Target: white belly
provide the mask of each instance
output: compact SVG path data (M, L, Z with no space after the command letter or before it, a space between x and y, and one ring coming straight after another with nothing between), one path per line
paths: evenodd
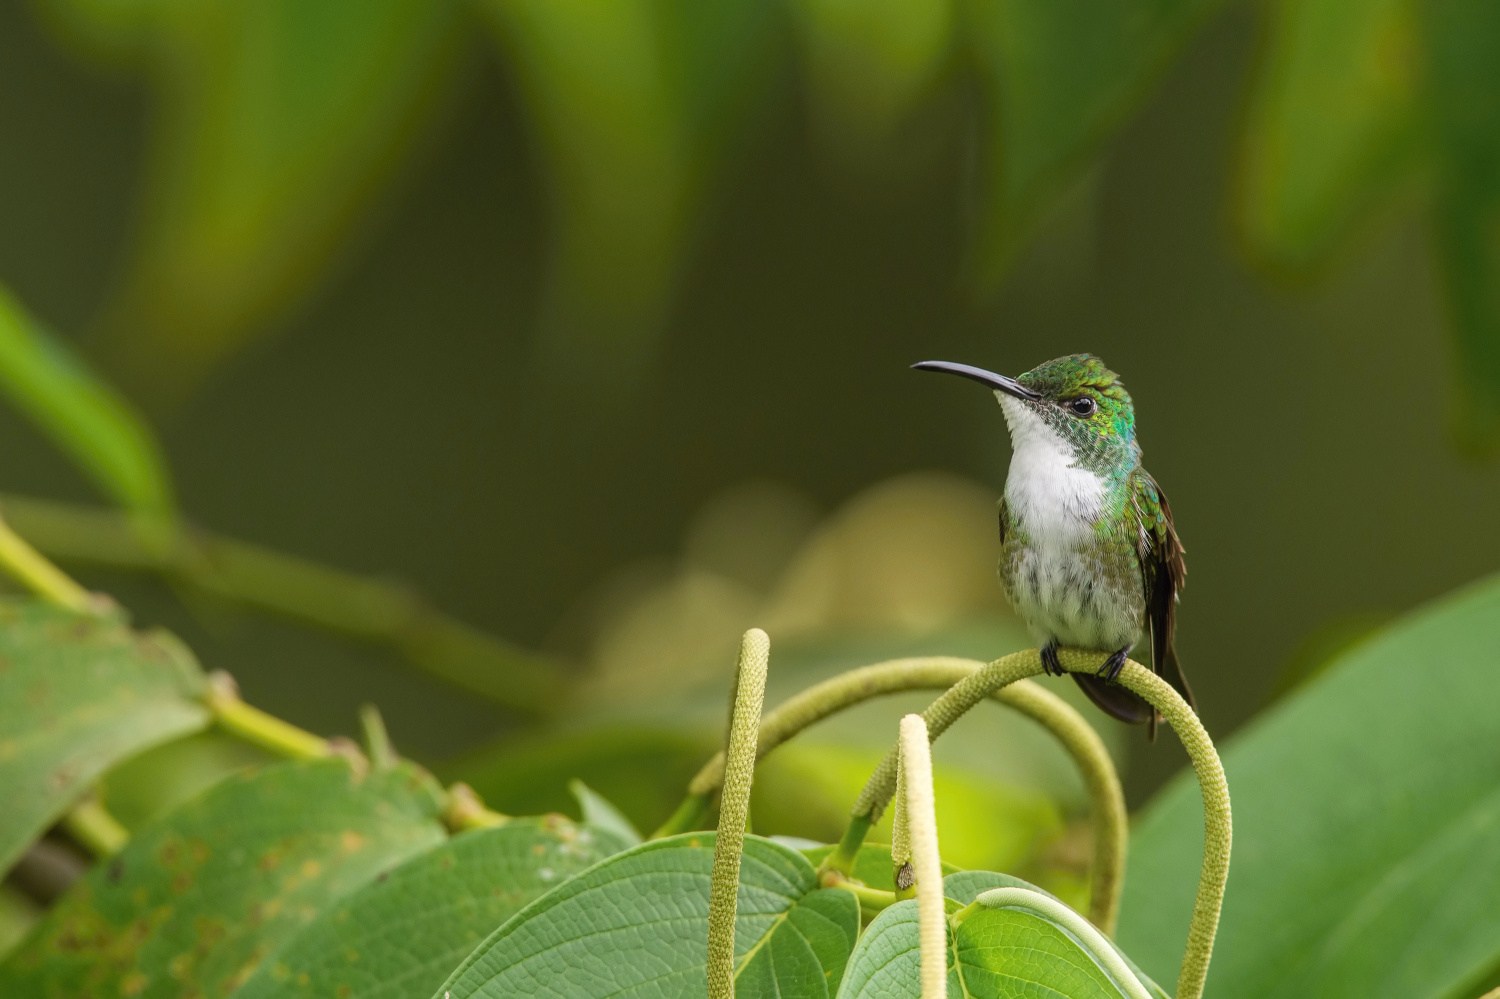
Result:
M1094 528L1104 511L1109 485L1091 471L1075 466L1071 449L1054 431L1020 404L1004 396L1002 402L1012 434L1013 454L1005 489L1006 504L1024 545L1008 543L1002 573L1014 610L1025 621L1039 644L1050 643L1111 651L1133 643L1140 634L1145 610L1139 582L1117 564L1107 564L1111 554L1100 545Z

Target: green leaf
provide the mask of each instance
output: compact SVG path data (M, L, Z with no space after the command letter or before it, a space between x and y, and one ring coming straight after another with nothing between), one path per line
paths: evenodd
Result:
M994 285L1039 211L1063 192L1107 136L1144 97L1151 83L1200 22L1220 5L1220 0L1121 0L1105 4L1087 0L971 0L968 32L989 98L985 203L978 263L980 280Z
M500 827L468 832L414 858L329 908L262 966L235 994L236 999L310 999L335 996L345 999L396 999L428 995L475 946L526 904L600 860L629 846L611 830L576 825L558 815L519 819Z
M979 895L994 888L1005 887L1018 887L1039 893L1060 902L1067 903L1052 893L1043 888L1007 874L990 871L959 871L945 876L943 880L945 897L966 905L975 901ZM1169 994L1139 968L1132 959L1116 946L1115 951L1128 967L1153 995L1158 995L1165 999L1170 999ZM1075 911L1083 911L1074 906Z
M4 287L0 285L0 384L11 401L70 457L108 495L131 510L159 517L173 514L173 490L160 447L146 423L134 409L88 368L64 343L40 326Z
M690 996L706 992L707 914L714 836L705 832L652 841L610 859L557 888L505 923L469 957L434 995L462 999L524 995L577 999L631 995ZM736 921L736 993L738 998L832 996L858 931L859 907L850 891L818 888L813 867L794 850L751 835L745 839Z
M579 804L584 822L609 831L623 841L625 847L632 847L640 844L643 838L635 826L610 801L591 789L582 781L575 778L569 782L569 789Z
M1439 194L1435 208L1437 237L1453 314L1458 354L1457 370L1463 391L1456 427L1461 441L1475 449L1493 449L1500 440L1500 103L1495 96L1500 90L1500 6L1480 0L1436 0L1423 6L1427 42L1426 63L1430 76L1432 114L1439 161Z
M1323 262L1376 209L1386 203L1420 163L1428 147L1420 122L1419 38L1416 0L1280 0L1272 9L1268 43L1247 116L1238 204L1241 227L1252 253L1276 267L1303 270Z
M1215 997L1316 996L1320 999L1469 996L1482 973L1500 965L1500 756L1500 580L1492 578L1419 612L1355 649L1229 742L1222 753L1234 807L1234 857L1208 985ZM1175 975L1188 925L1201 856L1203 819L1196 783L1185 773L1155 801L1134 828L1119 939L1154 976Z
M102 772L117 762L151 746L205 727L209 712L196 700L202 676L190 652L166 632L135 633L120 618L100 619L29 601L0 600L0 802L0 871L7 870L35 837L62 815Z
M371 199L403 164L412 139L452 75L462 11L455 0L237 0L212 3L157 0L123 17L119 5L83 0L47 0L63 17L96 41L114 32L123 36L113 49L138 52L150 62L145 73L158 90L143 226L112 330L127 341L116 350L142 384L180 389L182 380L196 378L316 285Z
M1071 929L1029 909L993 908L977 903L949 916L948 993L978 999L1063 995L1072 999L1110 999L1143 994L1166 999L1166 994L1152 984L1136 982L1127 987L1115 981L1095 953ZM921 996L917 902L908 899L881 912L862 935L851 957L838 996L842 999L907 999ZM997 882L985 888L1009 885L1037 890L1003 875L989 875Z
M84 995L137 997L222 996L245 981L263 959L339 898L409 856L442 843L446 834L437 820L441 793L428 776L409 765L359 776L344 759L286 763L224 781L175 812L137 833L119 856L95 868L57 904L23 946L0 967L0 994L55 999Z

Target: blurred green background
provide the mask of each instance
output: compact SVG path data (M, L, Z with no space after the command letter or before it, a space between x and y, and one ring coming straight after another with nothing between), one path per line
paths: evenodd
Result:
M540 722L419 670L395 650L256 612L225 594L120 568L85 539L50 547L83 580L185 636L207 666L231 670L252 702L319 732L353 732L357 704L378 703L398 747L510 809L566 807L565 779L581 775L647 826L663 819L721 725L736 634L754 623L773 635L771 702L839 666L932 651L991 658L1025 643L994 583L994 508L1010 453L999 412L984 392L906 370L917 359L952 358L1015 374L1058 354L1092 351L1122 374L1136 401L1147 465L1170 496L1189 559L1178 645L1209 731L1220 740L1330 654L1387 618L1500 565L1493 442L1500 397L1500 184L1499 35L1484 4L1390 0L1124 4L805 0L740 0L707 9L676 0L264 0L0 0L0 283L143 412L160 437L184 516L219 534L408 586L454 618L535 653L570 684ZM965 799L1008 811L1017 836L1047 839L1061 867L1079 866L1063 827L1081 804L1064 767L997 711L964 722L945 751L952 781L989 781ZM791 748L764 784L785 800L785 831L825 836L894 729L895 705L809 737L848 764L848 784L824 789ZM4 493L99 504L89 480L24 417L0 410ZM1110 730L1135 805L1184 762L1175 741ZM511 685L503 668L480 665L476 682Z

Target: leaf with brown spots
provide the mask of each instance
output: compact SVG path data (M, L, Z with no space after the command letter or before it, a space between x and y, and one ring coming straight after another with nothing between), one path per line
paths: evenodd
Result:
M384 877L339 901L260 967L234 999L406 999L429 996L474 947L521 908L570 877L631 845L621 835L606 828L576 824L558 815L514 820L504 826L467 833L411 860Z
M409 857L444 841L438 787L425 773L407 764L358 778L343 758L282 764L227 779L160 820L141 829L115 861L95 868L70 891L0 968L0 995L58 999L82 997L222 997L244 983L264 959L341 897Z
M119 617L95 619L31 601L0 600L0 802L0 872L8 869L31 842L71 806L104 769L144 749L205 727L209 713L195 700L202 674L190 651L165 632L136 633Z

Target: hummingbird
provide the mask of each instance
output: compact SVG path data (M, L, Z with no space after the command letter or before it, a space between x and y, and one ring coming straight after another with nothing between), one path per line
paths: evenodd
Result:
M1011 437L1012 457L998 514L1002 552L998 571L1008 599L1037 642L1046 673L1063 675L1056 651L1063 646L1110 653L1096 674L1070 674L1089 698L1106 713L1126 723L1145 723L1152 739L1161 717L1145 700L1115 682L1136 642L1149 637L1153 668L1193 706L1195 702L1174 650L1175 608L1185 575L1184 550L1176 532L1168 499L1142 464L1132 400L1117 375L1094 355L1077 354L1051 360L1015 378L964 364L941 361L921 361L912 368L953 374L980 382L995 392Z

